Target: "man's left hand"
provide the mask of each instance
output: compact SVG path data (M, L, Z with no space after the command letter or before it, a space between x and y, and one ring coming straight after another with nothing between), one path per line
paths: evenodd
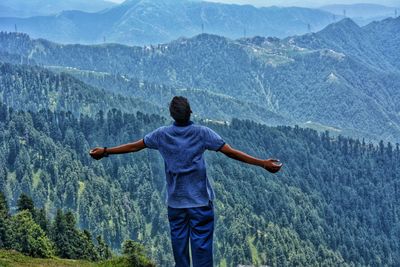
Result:
M95 148L89 151L89 153L91 157L97 160L99 160L104 157L104 148L98 147Z

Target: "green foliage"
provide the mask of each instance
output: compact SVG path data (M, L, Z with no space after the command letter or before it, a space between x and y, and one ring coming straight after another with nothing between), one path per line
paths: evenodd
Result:
M98 243L98 248L94 245L91 234L86 230L81 231L76 228L76 221L74 215L70 210L64 214L62 210L58 209L51 230L51 235L55 245L56 255L62 258L77 259L85 259L93 261L110 258L110 251L107 251L108 247L103 243ZM104 253L99 256L99 250Z
M34 219L35 221L48 236L49 233L49 229L50 223L47 217L46 210L43 208L39 208L41 209L36 209L35 215Z
M97 252L100 258L103 259L109 259L112 257L112 253L109 247L104 241L105 240L101 237L103 236L98 235L96 238L96 239L98 246L98 250Z
M145 267L155 267L155 264L150 261L145 254L145 248L140 244L132 240L127 240L123 242L122 249L125 256L127 256L130 266Z
M35 210L33 200L26 195L27 194L23 194L25 193L21 194L18 200L17 206L17 210L20 212L26 210L31 213L32 216L35 216ZM29 162L26 163L29 164Z
M0 192L0 248L14 249L32 257L36 257L47 258L57 256L62 258L77 259L84 259L92 261L106 260L111 258L112 254L110 249L101 236L97 236L97 245L95 244L90 232L86 230L81 231L76 228L76 222L75 217L71 211L64 213L61 209L57 209L57 213L52 224L48 221L46 212L44 208L36 209L32 199L25 194L21 194L18 200L18 212L16 215L9 217L8 212L8 206L3 193ZM147 260L144 256L142 260Z
M12 233L12 248L33 257L39 257L46 258L50 257L54 255L53 246L52 242L48 238L43 230L34 221L31 213L27 210L23 210L11 218L10 222L10 226Z
M57 74L38 66L14 65L3 63L0 57L0 94L2 102L16 109L36 111L43 109L49 109L53 111L72 111L75 115L84 114L91 114L96 112L100 109L111 109L117 107L127 112L134 112L145 109L154 112L159 112L161 109L145 101L134 98L130 98L108 92L92 87L69 75L64 73Z
M1 191L0 193L0 248L9 248L10 246L10 229L9 222L10 224L9 217L9 211L8 204L3 193Z

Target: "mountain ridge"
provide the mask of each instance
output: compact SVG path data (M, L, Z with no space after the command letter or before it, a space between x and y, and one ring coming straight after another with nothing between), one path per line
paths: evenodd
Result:
M400 45L396 38L397 34L385 35L381 31L369 32L363 27L358 27L348 18L318 32L284 39L259 37L232 39L210 34L203 34L190 38L181 38L172 42L153 46L129 46L116 44L90 45L62 45L42 40L33 40L27 35L7 33L0 34L0 51L17 54L33 60L38 64L50 67L73 68L83 72L88 71L101 72L177 89L185 88L190 95L197 90L203 90L209 101L213 101L212 94L222 94L233 98L242 103L250 103L302 125L308 121L352 132L359 137L367 133L368 137L389 140L398 140L400 128L400 111L396 101L400 101L399 91L400 75L394 59ZM93 75L87 82L118 91L117 83L101 84ZM388 19L381 22L389 30L397 26L397 20ZM384 42L389 35L394 41L380 47L377 40ZM141 95L154 100L156 95L149 92ZM337 34L327 34L327 32L341 32L344 36ZM348 34L346 30L356 31ZM369 39L363 39L366 33ZM241 109L234 108L233 113ZM383 27L378 24L373 27ZM348 45L343 45L349 40Z
M398 31L396 31L400 24L400 18L388 18L378 22L373 22L360 28L353 20L346 18L339 22L330 25L316 33L295 37L286 38L292 40L295 44L305 48L316 49L332 49L338 52L342 52L355 57L362 62L369 64L372 67L377 67L389 72L400 71L400 65L396 58L392 58L395 53L396 47L400 47L400 40L398 36ZM390 41L391 47L384 44ZM380 28L382 29L371 31L375 28Z
M183 36L191 36L204 32L213 33L233 38L237 38L246 35L272 35L281 37L308 32L307 25L312 25L314 31L320 29L332 21L331 14L321 10L293 7L283 8L279 7L259 8L249 5L239 5L197 1L180 1L176 2L164 1L133 1L124 3L96 13L90 13L79 11L71 11L59 13L58 15L26 18L0 18L0 30L13 31L16 24L20 32L25 32L36 38L43 38L63 43L82 43L89 44L107 42L115 42L127 44L137 44L141 45L168 42Z
M45 0L32 0L28 1L20 0L3 0L2 3L3 8L0 11L0 17L23 17L25 18L35 16L42 16L55 14L63 11L64 10L79 10L89 12L97 12L114 6L116 5L112 1L100 0L83 1L75 0L65 0L61 1Z
M365 3L356 3L354 4L338 4L326 5L318 8L320 9L334 14L339 16L343 16L345 12L345 17L349 17L357 22L357 24L364 26L374 21L382 20L395 15L395 10L400 8L399 2L397 7L393 6L388 6L379 4Z

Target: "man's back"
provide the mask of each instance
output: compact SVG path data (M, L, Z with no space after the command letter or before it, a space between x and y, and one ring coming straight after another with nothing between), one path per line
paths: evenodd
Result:
M207 127L199 125L190 122L186 124L180 124L174 123L173 125L161 127L143 137L147 148L157 149L164 158L168 192L167 197L167 201L168 205L175 208L198 207L207 205L208 201L214 199L214 193L207 177L205 164L203 154L206 149L217 151L225 144L221 137L212 130Z

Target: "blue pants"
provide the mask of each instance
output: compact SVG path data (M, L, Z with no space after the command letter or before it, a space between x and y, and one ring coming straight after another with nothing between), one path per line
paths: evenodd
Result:
M190 242L193 267L213 267L213 242L214 220L214 211L213 204L210 200L208 206L189 208L174 208L168 207L168 216L171 233L171 240L176 267L190 267L189 246L189 238Z

